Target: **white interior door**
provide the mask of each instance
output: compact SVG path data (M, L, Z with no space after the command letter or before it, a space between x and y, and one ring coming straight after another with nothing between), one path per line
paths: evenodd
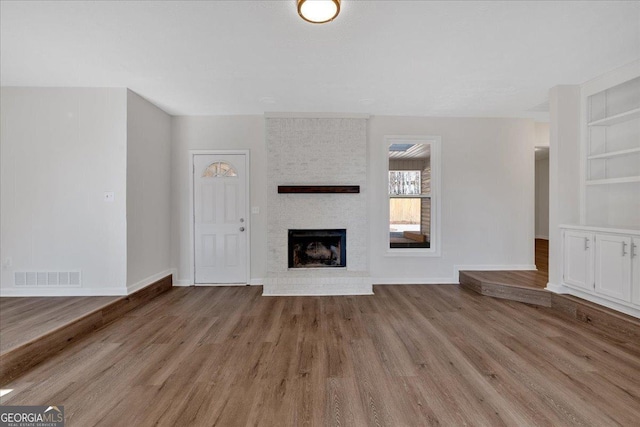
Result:
M248 233L246 197L247 167L245 154L198 154L193 157L194 221L194 281L196 285L207 284L218 284L247 283L247 259Z

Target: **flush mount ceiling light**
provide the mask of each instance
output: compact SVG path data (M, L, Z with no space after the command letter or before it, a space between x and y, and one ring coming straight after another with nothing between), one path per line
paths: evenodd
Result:
M297 9L300 17L309 22L319 24L332 21L340 13L340 0L297 0Z

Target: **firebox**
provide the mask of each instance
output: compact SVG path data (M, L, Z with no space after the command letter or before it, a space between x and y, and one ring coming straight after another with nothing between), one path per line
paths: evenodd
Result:
M336 267L346 267L346 229L297 229L288 231L288 268L313 268Z

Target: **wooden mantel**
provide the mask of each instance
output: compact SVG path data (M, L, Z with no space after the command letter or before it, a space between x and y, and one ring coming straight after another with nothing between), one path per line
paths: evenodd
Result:
M283 185L278 187L278 193L284 194L288 194L297 193L295 194L308 193L360 193L360 186L356 185Z

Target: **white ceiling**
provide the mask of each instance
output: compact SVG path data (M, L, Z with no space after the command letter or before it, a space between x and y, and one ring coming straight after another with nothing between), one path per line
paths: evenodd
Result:
M532 117L544 120L548 89L558 84L577 84L640 58L640 2L455 2L343 0L342 12L334 22L322 25L308 24L297 16L294 0L278 1L115 2L3 1L0 5L0 79L3 86L55 86L128 87L172 114L189 115L234 114L260 114L266 111L309 112L345 112L395 115Z

